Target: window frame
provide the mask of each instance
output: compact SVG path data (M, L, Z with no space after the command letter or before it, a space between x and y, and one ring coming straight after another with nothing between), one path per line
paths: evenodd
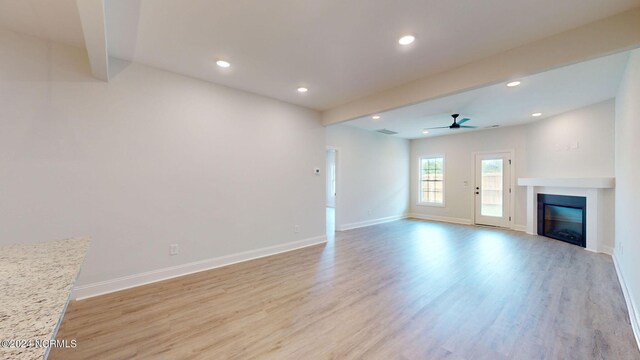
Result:
M441 207L445 207L446 201L446 188L445 186L447 177L446 174L446 159L444 154L431 154L427 155L422 155L418 156L418 187L417 206ZM428 202L422 201L422 164L423 160L427 160L430 159L442 159L442 174L443 178L442 183L442 203L434 202Z

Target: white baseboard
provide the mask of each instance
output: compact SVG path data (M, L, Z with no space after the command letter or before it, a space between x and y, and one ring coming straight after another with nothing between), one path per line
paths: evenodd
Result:
M628 289L622 272L616 256L615 251L612 256L615 269L621 286L627 307L629 314L630 321L632 328L636 341L638 347L640 350L640 317L632 297Z
M344 231L359 228L380 224L399 220L407 218L409 214L404 214L402 215L398 215L387 217L375 219L359 222L341 225L336 228L339 231Z
M599 252L607 254L612 256L612 258L614 254L614 250L613 247L607 246L601 246L601 248Z
M325 235L315 237L248 251L169 267L131 275L85 285L77 286L72 290L71 298L78 300L84 299L131 288L156 282L216 268L290 251L310 246L326 243L327 239Z
M473 221L469 219L458 218L438 216L434 216L430 215L416 213L412 213L407 217L416 219L443 222L458 224L469 225L473 225Z
M417 219L434 221L452 223L456 224L469 225L474 225L474 221L470 219L459 218L447 217L428 215L416 213L412 213L407 217ZM526 232L526 225L512 225L509 229L516 231Z

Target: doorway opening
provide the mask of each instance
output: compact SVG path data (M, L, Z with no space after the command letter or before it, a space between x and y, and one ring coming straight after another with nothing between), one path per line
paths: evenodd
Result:
M475 155L475 224L502 227L510 227L511 223L511 219L512 165L512 152L497 152L493 153L483 153Z
M326 178L326 232L328 237L334 236L335 232L336 206L337 184L337 149L329 147L326 150L326 172L325 170Z

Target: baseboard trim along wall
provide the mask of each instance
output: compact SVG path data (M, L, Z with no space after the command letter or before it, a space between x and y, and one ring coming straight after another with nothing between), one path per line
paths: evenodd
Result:
M636 307L628 289L625 282L623 274L619 265L617 259L615 251L612 256L614 265L622 290L629 314L630 321L632 328L636 341L638 348L640 349L640 315L637 311L638 308Z
M610 255L613 257L614 255L614 249L610 246L608 246L602 245L600 251L602 253Z
M369 220L361 222L353 223L337 226L336 230L340 231L344 231L349 230L365 227L380 224L395 221L407 218L410 216L407 214L401 214L403 215L398 215L381 218Z
M438 216L426 215L424 214L412 213L407 217L415 219L435 221L442 222L458 224L467 225L473 225L473 221L469 219L458 218Z
M416 213L412 213L407 217L410 218L424 220L443 222L450 223L466 225L475 225L473 220L469 219L448 217L427 215L423 214ZM515 231L526 232L526 225L519 225L515 224L508 228L504 229L510 229Z
M126 276L90 284L74 287L71 297L73 299L80 300L140 286L169 279L238 263L251 260L274 255L302 248L325 243L328 241L325 235L315 237L238 253L179 265Z

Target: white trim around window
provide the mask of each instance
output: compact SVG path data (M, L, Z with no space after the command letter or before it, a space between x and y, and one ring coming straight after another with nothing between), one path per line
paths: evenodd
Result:
M422 155L418 157L417 162L418 163L417 170L418 181L417 190L417 201L416 205L421 206L445 207L445 191L446 173L445 158L444 154L432 154L428 155ZM423 191L422 187L423 179L423 160L435 160L440 162L441 167L440 174L441 180L440 191L441 195L440 197L441 201L423 201Z

